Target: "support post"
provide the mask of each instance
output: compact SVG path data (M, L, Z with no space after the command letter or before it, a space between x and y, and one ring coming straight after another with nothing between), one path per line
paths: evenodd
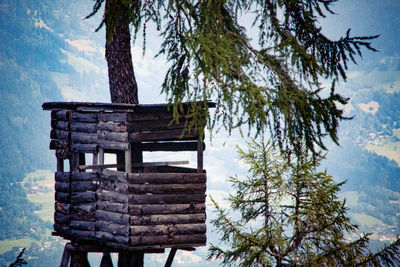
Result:
M129 144L129 146L128 150L125 151L125 172L127 173L131 173L132 171L132 151L131 144Z
M198 173L202 173L203 171L203 141L199 138L197 142L197 171Z
M165 264L165 267L171 267L173 260L177 251L177 248L171 248L169 255Z
M100 165L104 165L104 150L103 148L99 148L98 155L99 159L98 157L98 164Z

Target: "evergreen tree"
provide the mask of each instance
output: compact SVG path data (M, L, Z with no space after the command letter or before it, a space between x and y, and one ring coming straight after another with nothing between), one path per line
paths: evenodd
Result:
M143 50L145 49L147 24L154 23L163 38L159 53L165 55L170 64L162 88L169 101L174 103L174 113L176 119L183 101L196 101L205 102L211 100L218 103L214 119L209 121L212 127L217 120L228 130L245 124L257 131L269 127L275 141L281 148L289 148L301 154L301 144L305 144L309 150L315 151L315 145L324 148L323 137L327 135L337 143L337 129L339 121L345 118L340 106L347 103L347 99L335 91L335 83L340 79L345 80L348 63L355 62L355 56L361 55L361 47L373 50L369 41L377 36L355 37L350 35L350 30L339 40L330 40L321 31L319 20L324 18L326 13L334 13L330 8L334 0L247 0L243 1L231 0L173 0L169 1L155 0L95 0L93 11L88 18L95 14L105 1L105 13L99 28L106 24L107 41L106 48L112 99L127 95L135 97L137 90L132 66L126 66L131 58L129 46L129 24L133 30L134 42L141 28L144 36ZM321 80L327 78L332 81L331 92L322 97ZM199 108L193 107L191 116L197 118ZM193 127L198 123L205 123L200 120L193 120ZM120 65L128 67L118 72ZM250 36L257 36L254 41Z
M235 192L229 196L229 213L212 200L216 208L217 216L212 222L222 235L222 241L227 242L228 248L211 245L209 252L209 259L218 258L226 265L255 266L392 266L400 263L400 239L378 253L371 253L368 249L368 234L356 240L349 241L351 234L357 230L357 225L352 224L347 214L346 203L338 198L338 192L342 183L337 184L325 171L320 171L316 169L320 160L310 157L293 158L289 161L287 156L283 156L272 144L261 139L259 143L254 140L248 142L248 151L238 149L240 159L247 164L249 175L244 180L236 176L229 178Z

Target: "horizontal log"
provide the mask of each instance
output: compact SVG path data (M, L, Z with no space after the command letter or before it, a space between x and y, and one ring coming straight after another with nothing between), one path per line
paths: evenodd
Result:
M102 170L108 168L113 168L122 167L125 165L121 164L104 164L100 165L99 164L95 165L80 165L78 166L78 170L82 170L80 171L87 170L91 170L89 169L98 170Z
M58 140L51 140L50 143L49 148L50 150L61 149L68 149L68 141L66 140L60 140L56 139Z
M72 192L71 197L71 203L73 204L88 203L95 202L96 200L96 192Z
M60 159L64 159L62 160L69 159L70 159L71 155L70 150L68 147L67 147L60 149L56 149L56 153L55 153L57 158Z
M75 210L70 212L70 216L72 220L85 221L95 222L96 220L95 212L89 212L82 210Z
M137 132L150 131L165 130L169 130L178 129L183 130L185 127L185 120L181 120L177 123L174 121L172 121L172 117L167 117L154 120L139 120L132 122L127 123L127 128L129 132Z
M165 161L161 162L151 162L137 163L133 164L133 167L153 167L166 166L183 165L189 164L189 161Z
M51 122L51 127L54 129L62 130L67 131L69 131L69 123L68 121L64 121L56 119L52 119Z
M99 138L101 139L113 141L118 142L128 142L128 133L126 132L115 132L103 131L99 131L98 134Z
M166 214L182 214L201 213L205 213L205 206L204 202L199 204L159 204L137 205L129 205L129 210L131 215L145 215Z
M71 175L71 181L98 181L97 173L93 172L73 172Z
M144 235L148 236L165 235L181 235L202 234L206 234L206 227L205 223L194 223L192 224L161 225L143 226L131 226L131 236Z
M128 245L129 243L129 236L115 235L111 233L100 231L96 231L96 239L100 241L105 241L116 242L116 243Z
M96 191L98 187L98 182L96 181L76 181L71 183L71 192L83 192L92 191Z
M97 196L99 200L113 202L125 204L128 204L128 195L112 191L110 191L99 189L101 190L97 190Z
M122 214L120 213L102 210L96 210L96 215L95 213L96 219L96 220L100 220L114 223L118 224L127 225L129 224L130 215L126 214Z
M95 225L96 223L92 221L87 221L71 220L70 223L70 228L74 229L90 231L95 231Z
M187 194L191 193L198 194L206 192L206 183L195 184L190 183L186 184L129 184L129 193L140 194L152 193L153 194Z
M97 134L85 133L76 132L72 132L71 135L71 137L72 143L87 144L97 144L99 141L98 136Z
M67 131L55 129L52 129L50 133L50 138L53 139L67 140L69 137L69 132Z
M172 130L148 131L149 132L134 132L129 135L129 141L132 142L156 141L180 140L196 140L200 137L199 136L198 132L188 132L186 131L183 135L183 131L180 129L174 129Z
M98 124L98 130L102 131L117 132L127 132L127 127L125 123L121 123L107 122L100 121Z
M205 201L206 195L204 194L158 194L154 195L130 195L129 198L129 204L175 204L196 203L204 203Z
M129 143L127 142L119 142L107 140L101 139L99 139L98 142L99 146L104 149L115 150L124 150L124 151L129 149Z
M100 188L104 190L112 191L121 193L126 194L128 194L128 184L126 183L115 182L111 180L103 179L100 183Z
M75 112L72 116L72 122L90 123L97 123L98 121L98 114L96 113L80 113Z
M71 146L71 150L74 152L85 153L96 153L98 145L96 144L72 144Z
M70 184L65 182L57 182L56 180L55 185L55 191L58 192L63 192L67 193L70 191L70 187L69 189Z
M152 152L153 151L197 151L198 147L197 142L163 142L161 143L143 143L141 144L142 148L142 151L148 151ZM203 150L205 150L205 145L203 142Z
M96 208L96 203L85 203L81 204L77 204L71 205L70 210L73 214L74 213L82 211L89 213L91 212L95 212Z
M53 228L56 232L57 233L53 233L53 235L62 236L64 236L64 232L65 233L69 231L69 226L68 226L64 224L54 223Z
M127 113L123 113L111 112L109 113L101 113L98 115L99 121L106 122L115 122L119 123L126 122L127 120Z
M55 211L65 214L69 214L70 212L70 204L68 203L57 202L56 200L55 205Z
M69 193L61 192L55 192L55 200L59 202L66 203L70 203L70 197Z
M96 127L98 126L97 123L88 123L76 122L72 122L70 125L72 133L73 132L91 133L97 133L98 128Z
M66 121L70 120L72 113L72 111L64 109L65 110L53 110L51 113L51 118L53 119Z
M89 113L95 113L100 112L105 110L105 107L101 107L87 106L79 106L74 110L81 112L86 113L84 112Z
M130 241L131 245L154 245L177 244L205 244L206 242L206 235L204 234L194 234L190 235L177 235L169 236L171 235L149 236L131 236Z
M65 214L60 212L55 211L57 212L54 212L54 218L55 222L63 224L63 223L66 224L64 223L69 223L70 219L70 215L69 214Z
M108 232L109 233L116 235L129 236L130 230L130 226L126 224L124 225L114 223L106 221L98 220L96 220L96 231Z
M127 204L118 203L114 202L98 200L97 203L97 209L100 210L110 211L125 214L129 214L129 205Z
M68 234L69 238L73 239L82 240L96 240L96 232L94 231L89 231L73 229L70 229L68 232Z
M206 173L128 173L128 182L132 184L143 184L147 183L152 184L175 184L198 183L206 183Z
M69 182L70 178L70 173L68 172L55 172L55 181L60 182Z
M205 213L200 213L196 214L168 214L148 215L134 216L130 216L130 225L134 226L137 225L143 225L147 226L152 225L156 225L179 224L186 224L201 223L205 223L206 217Z
M123 183L127 183L127 177L125 172L110 170L104 169L99 175L100 180L109 180Z

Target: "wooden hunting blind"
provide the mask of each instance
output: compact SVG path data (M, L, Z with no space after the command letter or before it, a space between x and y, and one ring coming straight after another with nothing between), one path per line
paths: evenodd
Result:
M43 103L43 109L51 111L51 134L50 149L54 149L57 159L57 171L55 175L55 193L54 234L77 243L104 247L116 251L174 248L188 248L206 245L206 214L205 210L206 190L206 173L203 169L203 137L200 133L205 129L185 129L185 124L190 120L188 116L181 117L178 123L172 123L172 113L165 104L149 105L59 102ZM197 151L197 168L178 167L187 161L143 162L142 151ZM108 153L115 154L117 159L115 164L105 164L104 155ZM188 113L191 103L184 104L184 113ZM91 155L91 162L87 162L87 154Z

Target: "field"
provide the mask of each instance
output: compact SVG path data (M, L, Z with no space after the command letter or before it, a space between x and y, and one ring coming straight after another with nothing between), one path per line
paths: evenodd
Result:
M393 141L389 138L384 138L380 140L375 141L377 142L375 143L370 143L366 144L365 148L369 151L372 151L379 155L384 156L392 160L396 161L399 166L400 166L400 146L399 142L395 142Z

